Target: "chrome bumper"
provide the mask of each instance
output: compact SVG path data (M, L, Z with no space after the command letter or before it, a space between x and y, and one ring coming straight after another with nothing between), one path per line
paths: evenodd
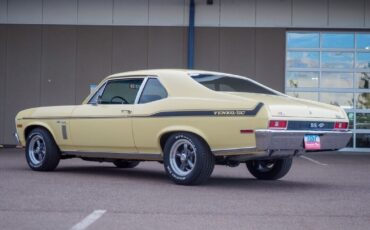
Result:
M340 149L345 147L352 136L352 132L348 131L314 131L276 130L256 130L256 148L260 150L292 150L305 151L304 146L303 139L306 134L315 134L320 136L321 150L335 150Z
M236 161L243 161L257 159L267 159L289 157L300 155L306 152L304 145L304 135L309 134L315 134L320 136L321 149L317 151L328 151L337 150L345 147L352 136L352 132L348 131L309 131L301 130L303 131L291 130L255 130L256 142L256 146L252 147L239 148L231 149L213 150L214 156L226 156L229 160Z

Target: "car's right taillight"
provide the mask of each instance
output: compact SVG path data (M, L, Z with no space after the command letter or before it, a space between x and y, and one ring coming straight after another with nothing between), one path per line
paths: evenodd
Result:
M335 122L334 126L334 130L347 130L348 128L348 122Z
M287 127L288 122L285 120L270 120L269 123L268 128L271 129L286 129Z

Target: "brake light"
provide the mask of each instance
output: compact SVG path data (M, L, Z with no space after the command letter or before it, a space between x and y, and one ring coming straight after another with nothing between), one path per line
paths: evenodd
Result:
M344 130L348 128L348 122L335 122L334 127L334 129L339 130Z
M267 128L272 129L286 129L287 127L288 122L284 120L272 120L270 121L269 122L269 127Z

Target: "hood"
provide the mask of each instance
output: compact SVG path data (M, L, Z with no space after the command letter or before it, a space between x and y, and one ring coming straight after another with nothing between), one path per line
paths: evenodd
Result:
M17 114L16 119L21 119L29 117L35 118L50 117L63 117L70 116L75 106L51 106L49 107L40 107L23 110L21 111Z

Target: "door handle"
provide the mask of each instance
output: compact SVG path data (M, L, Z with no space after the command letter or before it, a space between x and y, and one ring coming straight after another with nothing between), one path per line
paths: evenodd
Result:
M127 114L128 115L132 113L132 111L130 110L121 110L121 113Z

